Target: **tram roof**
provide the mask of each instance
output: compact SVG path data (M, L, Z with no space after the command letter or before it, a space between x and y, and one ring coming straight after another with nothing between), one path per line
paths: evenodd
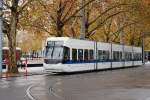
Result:
M84 41L92 42L94 41L88 40L82 40L74 38L68 37L51 37L47 38L47 41L66 41L71 40ZM141 49L141 47L132 46L126 45L124 46L129 47L133 47L137 49ZM112 43L114 45L120 45L122 44L118 44ZM105 43L108 44L106 42L98 42L101 43Z
M76 40L77 40L79 39L74 39L70 37L51 37L46 40L48 41L62 41L73 40L71 39Z

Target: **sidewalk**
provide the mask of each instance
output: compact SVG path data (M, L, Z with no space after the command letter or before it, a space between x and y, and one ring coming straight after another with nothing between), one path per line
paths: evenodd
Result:
M29 67L28 69L27 67L27 72L24 68L20 69L22 68L17 69L19 70L19 73L17 74L8 74L7 75L6 70L5 68L2 72L2 78L14 77L27 76L36 75L40 75L45 74L44 69L43 67Z

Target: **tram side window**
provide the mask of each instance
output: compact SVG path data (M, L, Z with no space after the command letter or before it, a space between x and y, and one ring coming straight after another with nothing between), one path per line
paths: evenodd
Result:
M134 60L138 61L142 60L142 54L140 53L135 53L134 56Z
M94 51L93 50L89 50L89 54L90 60L94 60Z
M119 53L120 57L119 55L120 58L118 59L122 60L122 52L119 52L120 54Z
M88 50L86 48L84 51L84 60L87 61L88 61Z
M140 56L138 52L137 54L137 60L139 61L140 60Z
M83 60L83 50L82 49L78 49L78 60L81 61Z
M109 51L99 50L98 51L98 60L101 61L105 61L109 60Z
M70 49L68 47L64 47L64 61L66 61L70 60Z
M73 61L77 61L77 49L72 49L72 59Z
M115 51L113 51L113 60L116 61L117 61L117 52Z
M142 55L143 54L139 53L139 57L140 59L138 60L142 60Z
M103 51L102 50L98 50L98 59L99 61L103 61Z
M127 52L126 51L125 56L126 61L128 61L132 60L132 53L131 52Z
M125 60L128 61L129 59L129 57L128 52L125 52Z
M137 62L138 58L138 54L136 52L134 55L134 58Z
M132 58L132 53L131 52L129 53L130 57L129 59L131 62Z
M118 51L113 51L113 60L115 61L119 61L120 59L120 52Z
M104 61L109 60L109 51L103 51L103 60L106 60Z

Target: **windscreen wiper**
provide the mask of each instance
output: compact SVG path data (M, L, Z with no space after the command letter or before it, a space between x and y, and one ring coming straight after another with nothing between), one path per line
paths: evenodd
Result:
M53 58L54 51L55 47L55 41L54 44L51 55L51 58Z

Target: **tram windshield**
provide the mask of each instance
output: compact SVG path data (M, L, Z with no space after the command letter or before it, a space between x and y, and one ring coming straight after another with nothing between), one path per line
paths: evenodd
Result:
M51 42L47 42L46 50L46 54L45 55L46 59L60 60L62 60L63 56L63 42L58 41L60 42L56 41L49 41Z
M48 64L53 64L62 63L66 62L70 60L70 49L67 47L63 46L64 43L60 41L49 41L51 42L47 42L47 44L46 49L44 62Z

